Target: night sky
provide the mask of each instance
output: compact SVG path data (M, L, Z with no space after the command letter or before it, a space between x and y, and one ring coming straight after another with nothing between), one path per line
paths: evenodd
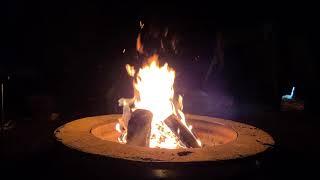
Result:
M62 1L47 2L39 1L7 1L2 12L5 18L2 34L4 38L2 51L1 70L1 77L11 76L10 92L12 101L21 101L29 96L45 95L54 97L58 103L59 108L65 105L67 109L72 107L74 101L79 106L86 104L88 99L103 99L108 93L113 95L112 104L118 97L130 96L130 88L131 84L124 70L124 65L128 63L140 66L144 60L138 58L135 49L135 43L139 30L139 20L144 23L145 27L142 33L144 46L152 51L160 48L159 43L155 45L152 40L152 35L156 33L163 33L167 28L170 36L165 43L169 43L173 38L177 39L177 54L170 51L160 54L163 62L167 62L176 69L178 75L176 84L183 89L199 89L212 88L234 98L238 103L259 103L271 105L277 108L281 95L289 92L292 86L298 86L296 94L305 99L308 108L308 95L316 91L313 85L317 74L314 64L317 55L315 46L316 40L316 31L314 21L314 13L311 9L306 13L299 13L292 8L283 9L281 5L266 4L262 6L240 6L236 8L216 3L176 2L167 3L123 2L114 3L103 1L77 2L70 1L66 2ZM215 49L217 42L217 33L221 33L223 41L224 63L220 71L213 71L204 88L202 83L211 61L215 54ZM153 41L159 41L159 37ZM125 48L126 52L122 53Z

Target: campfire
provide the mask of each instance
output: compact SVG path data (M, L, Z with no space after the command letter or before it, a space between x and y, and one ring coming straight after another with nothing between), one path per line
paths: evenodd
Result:
M122 134L118 139L121 143L133 145L144 146L152 148L165 148L169 149L184 148L192 148L201 147L201 142L192 131L192 126L187 124L185 116L182 111L183 107L183 100L181 95L175 96L174 87L175 71L169 67L166 62L163 66L159 66L158 55L154 55L147 60L147 64L136 73L134 67L127 65L126 67L128 74L134 78L133 86L134 88L134 97L130 99L123 98L119 100L119 105L123 107L123 114L116 126L116 130Z
M134 96L131 98L120 98L119 103L123 110L122 114L113 114L101 116L89 117L73 121L62 126L56 129L55 134L57 140L69 147L75 149L85 152L115 158L119 158L128 160L148 162L178 162L211 161L224 160L247 157L265 151L274 145L274 140L269 134L255 127L245 124L228 120L203 116L187 114L183 114L183 99L181 95L176 94L174 88L175 72L167 63L160 65L158 54L154 54L147 58L143 66L137 70L133 66L127 65L125 67L133 82ZM138 53L143 54L144 50L141 41L141 37L139 34L136 45Z

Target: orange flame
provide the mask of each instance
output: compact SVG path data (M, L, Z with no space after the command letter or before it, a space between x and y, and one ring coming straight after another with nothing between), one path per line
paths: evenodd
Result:
M183 101L182 96L178 96L177 100L174 100L174 88L173 88L175 76L175 72L166 62L163 66L159 66L158 55L155 54L148 59L147 64L140 68L136 75L135 81L133 83L135 94L132 99L119 99L119 105L123 106L123 117L121 118L115 129L123 134L119 138L119 142L126 143L126 125L130 118L130 112L139 109L145 109L151 111L153 115L153 118L151 124L151 131L149 147L154 148L156 147L161 148L175 149L184 146L170 129L164 122L167 117L173 114L179 117L183 125L192 133L192 126L187 125L184 114L182 111L183 107ZM135 73L134 67L126 64L126 70L130 76L134 77ZM142 47L140 33L137 39L137 50L143 52ZM198 144L201 146L200 140L197 140ZM129 107L133 105L133 108Z

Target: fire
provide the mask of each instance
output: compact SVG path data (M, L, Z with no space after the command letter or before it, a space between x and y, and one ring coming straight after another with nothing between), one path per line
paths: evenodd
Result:
M135 102L134 101L135 108L144 109L151 111L153 113L153 117L151 127L151 136L149 145L150 147L171 148L178 148L178 142L176 137L164 123L163 120L175 112L173 102L174 91L173 86L175 76L175 72L169 68L167 63L163 67L159 67L158 60L158 56L154 54L149 60L149 64L143 68L139 70L137 77L137 81L134 83L134 87L137 93L137 98Z
M141 35L139 34L137 38L136 44L136 48L139 53L143 54L143 46L141 42Z
M183 100L181 95L175 96L174 88L175 72L172 68L170 68L166 62L162 67L159 63L158 56L155 54L148 59L146 64L136 72L133 66L127 65L125 66L129 76L134 77L133 88L134 86L134 97L130 99L121 98L119 101L119 105L123 107L123 114L116 126L116 130L122 134L118 139L120 143L126 143L126 139L128 122L130 120L131 112L133 112L137 109L142 109L149 110L153 115L151 126L151 131L149 145L150 148L166 148L168 149L185 148L184 144L179 139L164 122L166 118L173 114L178 117L183 126L185 126L192 135L192 126L188 126L185 119L184 113L182 112L183 108ZM143 53L143 47L140 34L139 34L136 45L138 53ZM201 146L201 142L198 138L197 141L198 145ZM180 133L179 128L177 133Z

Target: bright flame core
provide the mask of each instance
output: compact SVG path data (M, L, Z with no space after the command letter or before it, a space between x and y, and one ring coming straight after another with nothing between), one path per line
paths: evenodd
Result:
M137 77L137 82L134 83L134 87L137 91L139 96L135 103L135 107L141 109L145 109L151 111L153 114L154 120L158 122L164 119L173 113L173 109L172 105L174 93L173 85L175 76L175 72L169 68L167 64L161 67L159 67L157 60L158 57L155 55L149 59L151 63L143 68L139 70Z
M191 133L192 126L187 126L184 115L182 111L183 107L182 98L179 94L177 101L174 98L174 88L173 88L175 76L175 71L169 67L166 62L163 66L159 66L157 55L153 55L148 59L148 63L142 68L140 68L133 83L135 92L133 99L119 99L119 105L123 106L123 115L116 126L116 130L122 133L118 140L122 143L126 143L126 139L127 125L130 118L129 116L128 109L132 111L136 109L143 109L151 111L153 115L151 126L151 131L149 147L153 148L157 147L160 148L175 149L184 146L170 129L165 125L164 120L169 116L173 114L178 116L183 125L187 127ZM133 67L129 65L126 65L126 69L129 75L133 77L135 76L135 71ZM133 107L129 109L130 103L133 103ZM201 146L200 140L197 140L198 144Z

